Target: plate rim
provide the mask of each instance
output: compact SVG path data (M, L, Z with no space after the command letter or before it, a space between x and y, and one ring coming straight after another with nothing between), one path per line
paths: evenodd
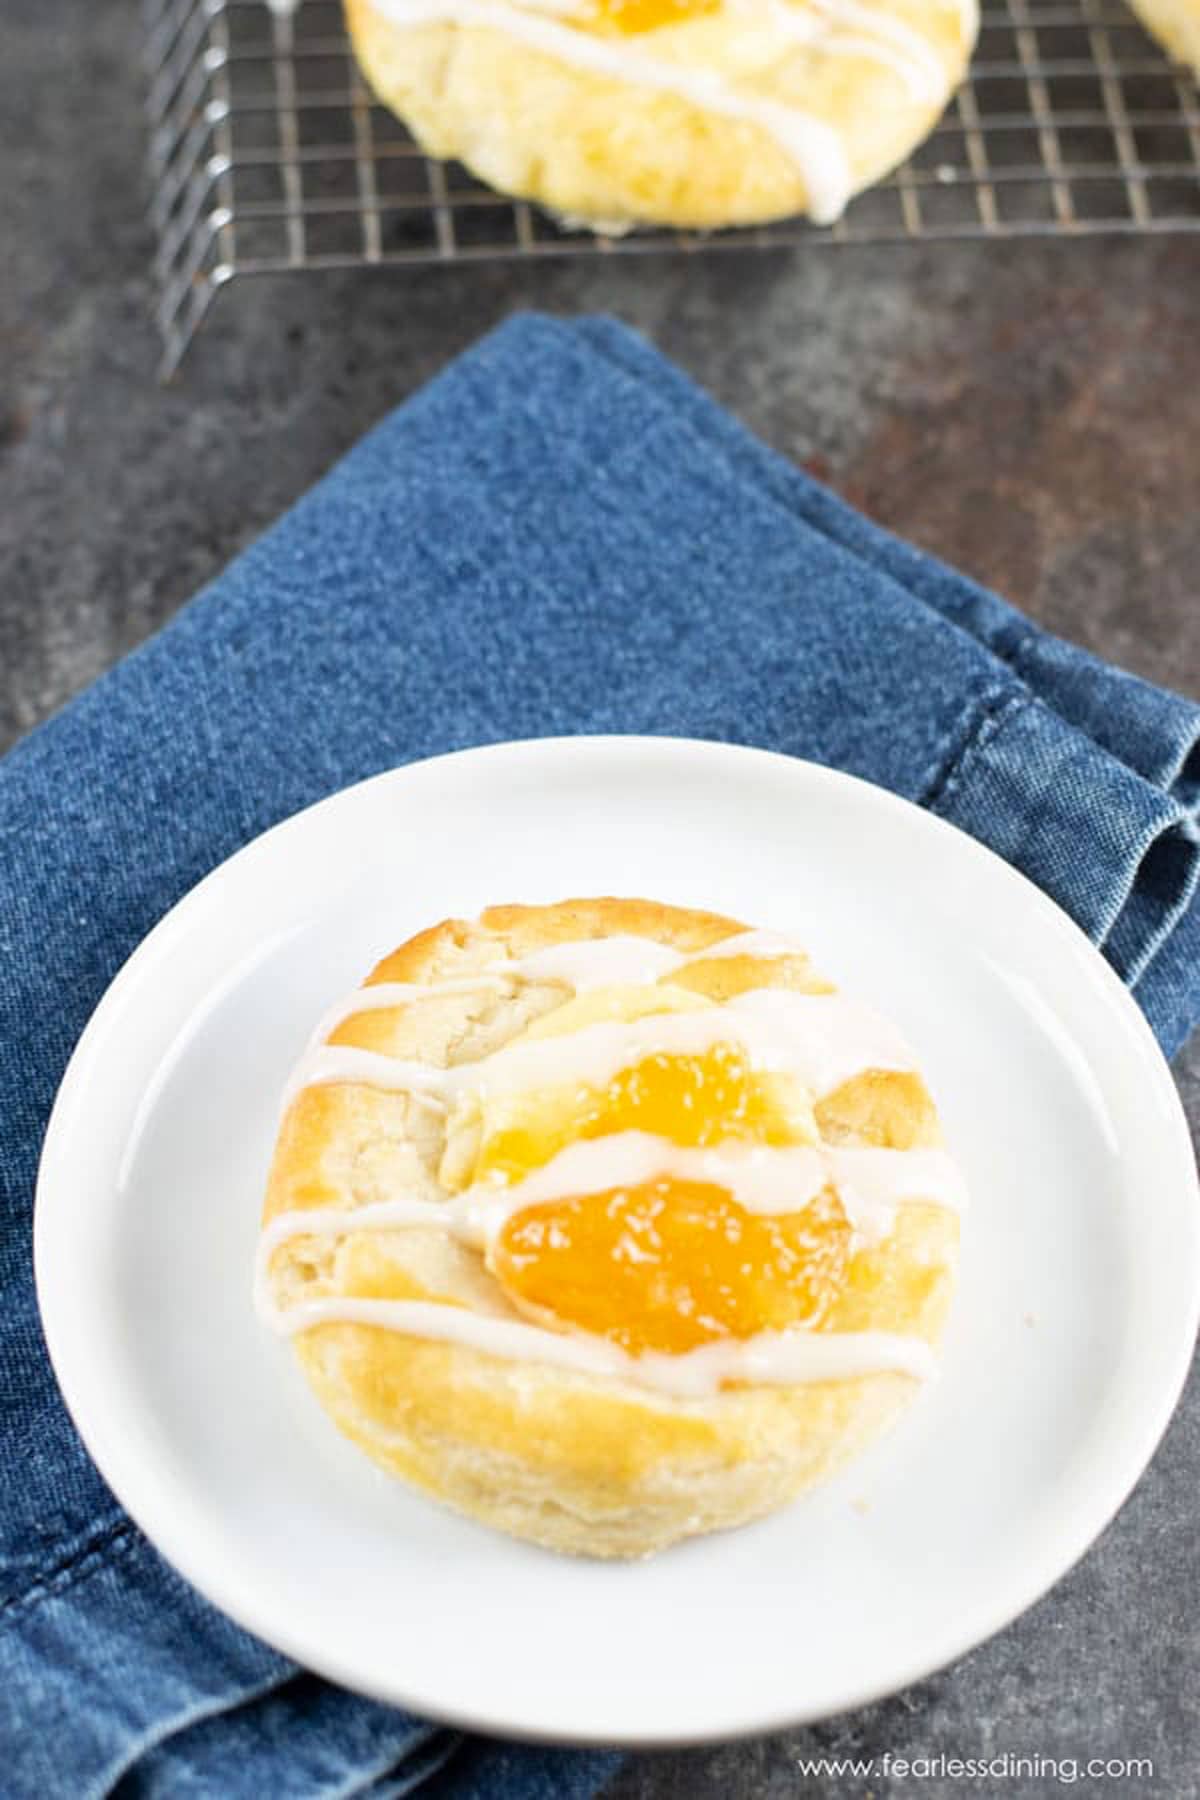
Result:
M348 797L459 764L554 755L670 755L754 763L839 789L848 784L864 798L978 862L1002 881L1014 882L1051 932L1065 933L1086 959L1146 1058L1170 1118L1173 1154L1200 1219L1200 1188L1188 1122L1169 1065L1135 999L1074 920L1025 874L954 823L867 779L783 752L715 739L616 733L526 737L461 748L395 765L335 790L269 826L214 866L159 918L111 978L70 1055L47 1122L35 1185L33 1236L35 1287L45 1343L62 1400L92 1462L138 1530L206 1600L271 1647L330 1680L387 1705L400 1706L447 1724L518 1741L583 1747L678 1748L750 1737L803 1726L875 1703L952 1664L1020 1617L1070 1571L1102 1535L1143 1475L1175 1413L1192 1361L1200 1318L1200 1227L1190 1235L1190 1301L1158 1354L1165 1372L1134 1426L1126 1427L1117 1477L1089 1488L1084 1527L1043 1532L1040 1553L982 1626L974 1617L964 1630L950 1630L884 1680L867 1681L831 1706L795 1707L684 1730L557 1728L476 1705L461 1707L376 1679L345 1656L314 1647L297 1619L264 1618L252 1595L244 1601L203 1559L189 1556L187 1535L146 1507L136 1453L128 1461L89 1393L86 1356L56 1306L55 1224L67 1197L54 1198L67 1125L80 1105L89 1063L106 1034L114 1029L130 983L155 957L168 953L171 940L235 863L244 867L315 816L344 804Z

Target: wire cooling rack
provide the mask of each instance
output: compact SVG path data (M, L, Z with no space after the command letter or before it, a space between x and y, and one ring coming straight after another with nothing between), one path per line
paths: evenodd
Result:
M609 238L566 229L528 203L503 200L457 166L426 159L392 114L372 102L349 49L338 0L308 0L293 14L274 12L261 0L144 0L153 197L164 374L173 372L218 291L236 276L286 271L491 260L930 239L1200 231L1200 88L1153 45L1120 0L984 0L982 29L970 77L933 133L898 172L854 201L836 225L820 229L799 221L707 234L646 230Z

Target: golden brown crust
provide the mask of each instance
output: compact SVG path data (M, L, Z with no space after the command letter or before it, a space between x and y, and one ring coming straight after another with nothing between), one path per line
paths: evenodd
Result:
M351 39L364 72L380 99L401 116L430 155L460 160L491 187L536 201L570 218L613 224L640 222L702 228L758 222L815 210L804 171L776 134L757 120L725 116L679 95L573 65L491 27L443 22L403 25L367 0L344 0ZM719 8L633 36L628 45L639 55L688 71L715 74L745 97L792 109L837 134L848 164L853 192L879 179L929 133L965 72L978 27L972 0L893 0L884 17L922 40L923 87L916 92L896 64L856 50L844 39L834 54L827 39L754 52L744 14ZM872 34L855 23L858 38Z
M343 1431L387 1469L486 1523L561 1550L605 1556L645 1554L680 1537L758 1517L834 1470L907 1403L917 1384L893 1373L797 1386L729 1389L711 1399L682 1401L554 1367L503 1361L462 1346L418 1340L380 1328L334 1322L309 1330L293 1341L312 1388ZM303 1089L281 1127L264 1206L264 1222L292 1208L360 1206L406 1193L438 1198L444 1127L403 1096L348 1084ZM414 937L377 965L365 983L431 981L559 942L628 932L695 953L746 927L731 919L645 902L602 898L542 907L494 907L474 923L452 919ZM272 1259L273 1287L281 1304L331 1294L451 1300L506 1319L518 1316L477 1255L435 1229L291 1239ZM936 1342L950 1301L958 1221L937 1206L907 1204L888 1239L856 1260L857 1279L835 1304L828 1328L904 1331ZM484 1055L569 999L571 990L549 982L522 987L516 1000L487 991L353 1016L333 1034L333 1041L448 1066ZM842 1142L937 1141L936 1116L918 1078L877 1076L838 1089L836 1134ZM756 978L811 990L827 987L801 956L757 963ZM707 963L712 999L749 983L742 958ZM690 971L693 992L704 991L700 966ZM679 1005L697 1004L673 983Z

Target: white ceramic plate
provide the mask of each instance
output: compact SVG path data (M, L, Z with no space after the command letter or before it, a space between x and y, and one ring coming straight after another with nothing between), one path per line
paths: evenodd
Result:
M110 988L75 1053L56 1104L43 1157L36 1214L37 1277L51 1355L68 1404L95 1460L132 1516L193 1584L252 1631L334 1680L439 1717L516 1735L643 1744L711 1739L813 1719L892 1691L966 1651L1035 1600L1099 1533L1147 1462L1174 1405L1194 1343L1200 1287L1200 1206L1187 1132L1169 1072L1134 1004L1077 929L1034 887L963 834L876 788L790 758L706 743L610 738L504 744L400 769L342 793L270 831L206 879L150 935ZM831 1485L770 1520L626 1567L561 1559L466 1522L390 1481L340 1438L249 1304L252 1254L281 1086L318 1016L392 946L424 924L503 900L543 901L608 891L713 908L802 935L823 968L900 1021L925 1065L974 1192L943 1375L892 1434Z

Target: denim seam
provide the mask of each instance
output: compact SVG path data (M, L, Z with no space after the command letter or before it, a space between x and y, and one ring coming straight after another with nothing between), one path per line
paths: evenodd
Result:
M338 1782L335 1787L324 1787L321 1791L323 1800L353 1800L397 1772L402 1763L428 1749L438 1735L445 1733L454 1739L438 1767L442 1768L463 1742L463 1734L434 1722L429 1722L422 1728L418 1726L400 1750L392 1749L385 1759L381 1757L370 1769L358 1769Z
M97 1511L83 1527L70 1531L55 1527L52 1522L33 1524L24 1532L20 1546L11 1550L0 1562L0 1574L6 1587L22 1591L25 1580L38 1581L84 1554L98 1538L128 1522L127 1517L117 1505L111 1504ZM6 1602L0 1599L0 1611Z
M111 1552L127 1550L138 1540L137 1527L129 1520L121 1520L92 1540L58 1567L37 1578L25 1591L0 1603L0 1617L15 1613L31 1603L58 1592L89 1572L89 1566Z
M1029 680L1030 668L1038 653L1048 645L1060 644L1064 641L1032 625L1026 625L1004 642L1001 637L977 639L993 654L1008 665L1037 694L1037 682ZM1177 800L1185 811L1200 818L1200 799L1189 804L1175 790L1200 739L1195 736L1189 746L1176 746L1165 762L1159 762L1159 774L1151 775L1141 768L1126 763L1116 751L1103 744L1099 746L1105 754L1113 756L1142 780L1168 797ZM1068 717L1067 723L1089 738L1093 737L1091 729ZM1058 712L1058 706L1051 702L1051 710ZM1068 649L1079 648L1068 644Z
M1015 633L1008 644L989 643L988 647L1024 679L1033 653L1045 640L1044 636L1030 626Z
M262 1681L230 1692L214 1693L147 1727L123 1750L119 1762L99 1774L97 1784L89 1790L87 1800L111 1800L145 1757L168 1746L178 1737L192 1729L267 1698L295 1679L295 1668L284 1674L275 1673Z
M1011 718L1031 704L1033 696L1027 692L1013 692L994 688L981 697L975 719L968 727L957 751L934 778L918 802L930 811L937 811L955 795L965 776L968 759L983 750Z

